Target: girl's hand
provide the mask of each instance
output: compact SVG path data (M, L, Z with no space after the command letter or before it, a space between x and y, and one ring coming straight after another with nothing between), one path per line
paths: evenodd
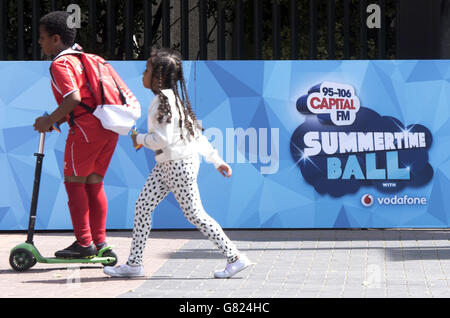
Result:
M130 133L131 138L133 143L133 145L136 151L140 150L143 146L143 145L137 143L137 138L138 132L134 129L132 129Z
M137 136L136 134L132 134L131 137L133 144L134 148L136 148L140 145L137 144Z
M224 164L220 166L216 169L225 177L230 177L232 174L232 170L230 166L226 164Z

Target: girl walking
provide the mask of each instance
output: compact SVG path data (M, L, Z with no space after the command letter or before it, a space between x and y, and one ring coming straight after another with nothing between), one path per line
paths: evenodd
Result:
M236 247L226 235L218 223L207 214L203 208L197 183L197 176L200 164L199 153L223 175L227 177L231 176L232 170L222 159L203 134L202 130L191 107L187 93L180 56L175 51L163 49L153 51L151 56L147 62L146 69L143 75L143 85L153 91L155 95L148 112L148 134L132 135L133 146L143 145L155 152L155 159L157 163L150 174L136 202L132 244L129 257L127 263L116 267L105 267L104 271L107 275L119 277L144 276L142 255L151 229L152 213L158 204L172 191L186 218L214 243L222 255L226 257L228 262L224 270L214 272L214 278L229 278L252 264L247 257L239 252Z

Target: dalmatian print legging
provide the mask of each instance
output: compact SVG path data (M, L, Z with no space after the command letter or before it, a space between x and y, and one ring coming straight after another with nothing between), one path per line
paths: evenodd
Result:
M188 221L194 225L218 247L222 255L224 255L229 263L236 261L239 256L239 252L235 246L226 235L218 223L206 213L202 205L197 183L197 176L200 164L199 155L193 155L182 159L157 163L148 178L145 185L136 202L132 244L128 262L129 265L143 265L142 257L151 228L152 222L152 212L156 207L170 192L174 193L176 199Z

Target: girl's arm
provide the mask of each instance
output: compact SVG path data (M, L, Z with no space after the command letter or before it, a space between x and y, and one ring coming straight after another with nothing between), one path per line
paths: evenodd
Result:
M219 155L217 150L213 148L213 147L205 136L201 134L197 140L197 145L198 151L205 159L208 163L212 163L217 170L221 165L226 165L225 161Z
M164 119L162 123L157 122L157 113L159 105L159 98L156 97L153 101L148 113L148 134L140 134L136 135L136 140L137 144L141 144L150 149L155 151L156 150L163 149L174 142L173 130L174 131L173 125L173 121L167 123Z
M141 144L150 149L155 151L161 149L165 148L172 143L171 140L172 139L171 132L166 129L155 129L155 130L146 134L140 134L136 135L136 140L137 144ZM167 123L166 126L170 126Z
M207 162L212 163L217 170L225 177L230 177L232 174L232 170L230 166L221 158L216 149L214 149L208 140L205 136L201 134L197 140L197 144L198 152L204 157Z

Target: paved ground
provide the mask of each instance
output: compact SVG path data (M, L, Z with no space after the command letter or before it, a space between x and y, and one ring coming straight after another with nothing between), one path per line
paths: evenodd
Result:
M115 297L141 285L147 278L139 278L123 280L111 279L104 275L102 265L70 264L37 264L26 272L18 273L11 269L9 262L9 254L12 247L24 242L26 238L26 234L0 234L0 297L69 297L73 298L88 297ZM149 278L162 266L173 253L190 240L184 232L159 232L155 231L151 233L144 259L148 260L145 267L145 273ZM34 237L35 245L44 257L52 257L55 251L68 246L75 240L72 233L45 234L39 233ZM108 243L114 246L114 250L118 255L120 264L126 261L129 252L131 239L131 232L113 232L108 234Z
M257 297L272 298L317 297L321 298L424 297L446 298L450 296L450 238L448 230L288 230L284 231L225 231L241 250L257 264L240 273L234 279L220 280L212 278L213 271L224 268L225 261L211 243L196 231L152 231L145 258L146 277L141 279L128 279L106 278L100 266L61 266L38 264L27 272L19 274L12 271L8 263L9 248L24 240L24 235L0 234L0 297L109 297L136 298L140 297L209 298L223 297L238 298ZM53 251L72 242L72 236L68 234L37 234L36 245L43 251ZM109 241L117 246L116 251L123 262L129 252L130 232L109 232Z

